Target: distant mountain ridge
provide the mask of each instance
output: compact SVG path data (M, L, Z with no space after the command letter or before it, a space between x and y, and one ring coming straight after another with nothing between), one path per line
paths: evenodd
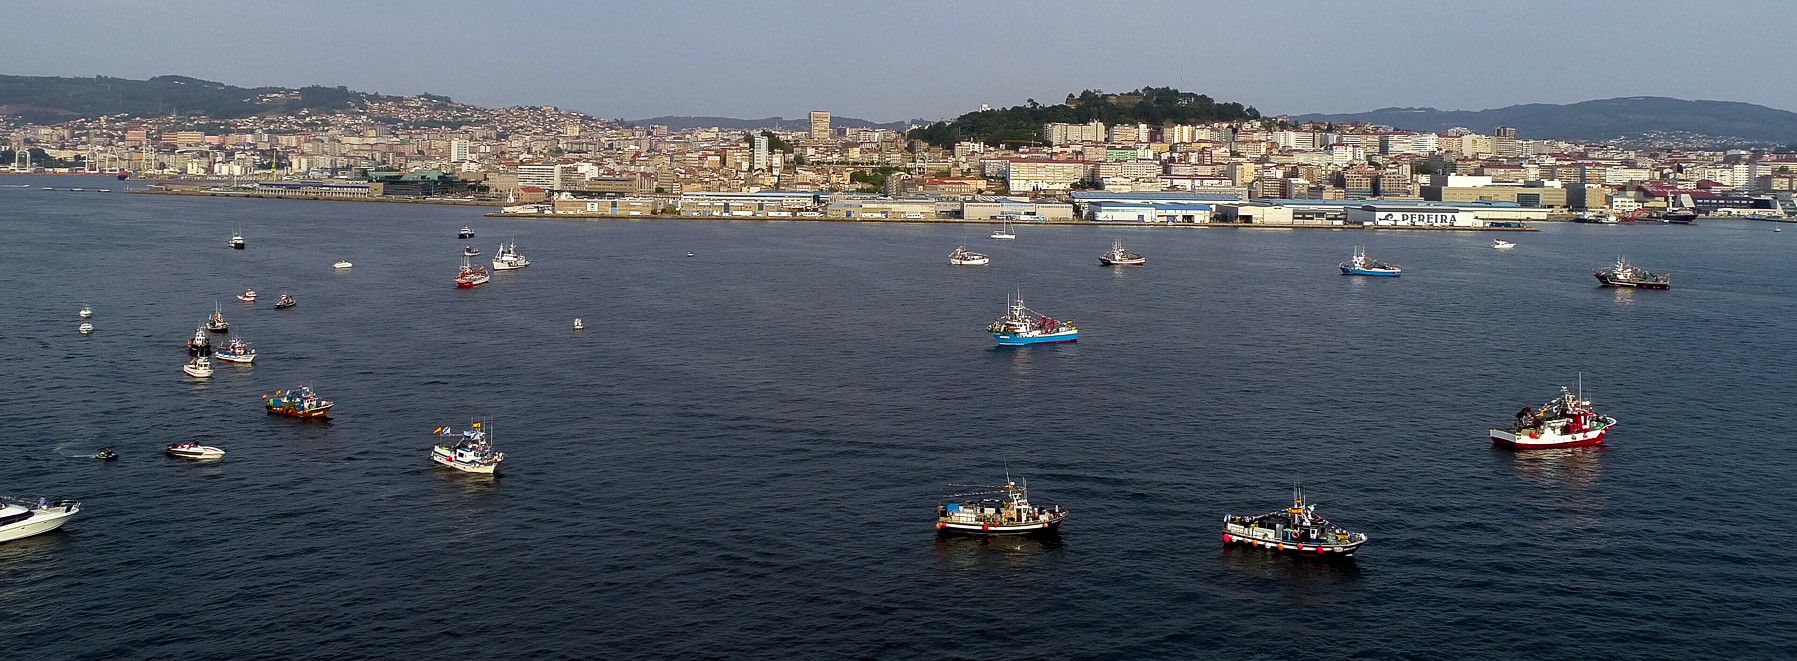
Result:
M1797 113L1748 103L1707 100L1687 100L1663 97L1639 96L1593 100L1569 104L1526 104L1476 111L1445 111L1432 108L1386 108L1360 113L1295 115L1294 121L1362 122L1390 126L1403 130L1438 131L1457 126L1485 133L1498 126L1517 127L1519 137L1590 141L1625 139L1654 134L1680 133L1757 142L1797 144Z
M370 100L404 98L349 90L345 87L310 86L298 88L268 87L246 88L185 76L167 75L141 80L100 76L88 78L0 75L0 114L14 116L29 122L44 123L111 115L143 117L173 114L231 119L261 114L292 114L302 110L338 110L359 106ZM448 103L447 97L428 97Z
M809 128L809 121L807 117L788 119L778 116L756 119L749 119L709 116L662 116L645 119L627 120L629 124L640 126L665 125L671 130L680 130L715 127L722 129L743 130L760 129L803 130ZM882 123L850 117L831 116L832 127L854 127L881 128L904 131L910 123L922 124L924 120L899 121Z

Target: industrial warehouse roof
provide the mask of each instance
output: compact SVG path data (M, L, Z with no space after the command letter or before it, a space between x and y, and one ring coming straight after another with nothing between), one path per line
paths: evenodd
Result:
M1166 203L1170 204L1241 201L1241 196L1229 193L1202 193L1175 191L1145 192L1073 191L1070 196L1076 201L1081 202Z

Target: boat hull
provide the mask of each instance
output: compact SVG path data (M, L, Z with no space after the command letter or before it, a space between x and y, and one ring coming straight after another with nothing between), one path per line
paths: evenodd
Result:
M1287 542L1257 539L1225 531L1222 535L1222 543L1254 547L1295 556L1331 559L1352 559L1358 549L1366 543L1366 539L1346 544L1323 544Z
M198 448L168 448L164 452L172 457L197 461L206 461L222 459L226 451L213 447L203 446Z
M486 284L489 280L489 278L484 276L477 279L464 280L460 279L455 280L456 288L470 288Z
M993 337L999 346L1023 346L1039 344L1050 344L1076 342L1078 337L1077 331L1029 336L1007 333L994 333Z
M197 369L190 366L184 366L183 371L189 376L197 378L209 378L214 372L210 369Z
M467 473L492 475L498 473L503 460L497 461L490 465L474 463L456 462L447 449L440 446L433 449L432 458L433 463Z
M936 525L937 533L942 536L1002 536L1049 535L1058 533L1058 529L1065 517L1053 521L1010 524L982 524L949 522L939 521Z
M1385 270L1357 268L1346 266L1340 266L1343 275L1353 275L1383 277L1397 277L1401 275L1401 270Z
M81 510L78 506L69 511L53 510L47 512L43 510L34 510L32 517L23 522L9 526L0 527L0 543L26 538L50 532L59 528Z
M243 364L251 364L255 358L256 354L247 354L243 355L225 354L214 352L213 357L214 360Z
M989 264L989 258L978 258L976 259L950 259L949 262L952 265L985 265Z
M1105 257L1100 257L1099 260L1102 266L1143 266L1147 263L1145 258L1135 259L1113 259Z
M302 410L298 409L289 409L265 405L268 414L276 414L299 418L327 418L334 405L328 405L318 408Z
M496 271L509 270L516 270L526 268L530 265L528 262L520 264L510 264L498 261L492 261L492 269Z
M1495 444L1521 450L1559 448L1597 445L1603 443L1611 426L1607 426L1600 429L1568 434L1545 431L1534 434L1495 429L1490 430L1491 441Z

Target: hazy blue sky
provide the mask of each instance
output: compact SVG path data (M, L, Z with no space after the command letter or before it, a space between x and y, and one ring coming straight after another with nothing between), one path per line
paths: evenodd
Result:
M1439 0L1138 1L982 0L871 3L839 0L569 2L365 1L0 1L0 74L143 77L180 73L242 86L326 84L387 93L435 92L482 105L549 104L607 117L643 118L662 114L795 117L813 108L877 121L953 116L982 104L1013 105L1032 97L1047 104L1086 87L1118 92L1144 85L1170 85L1256 106L1265 113L1340 112L1397 106L1479 109L1513 104L1643 95L1744 101L1797 110L1790 0L1508 0L1503 2Z

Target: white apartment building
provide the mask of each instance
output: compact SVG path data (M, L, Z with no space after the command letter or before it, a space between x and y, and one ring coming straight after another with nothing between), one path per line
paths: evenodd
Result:
M1089 165L1083 162L1069 161L1024 160L1020 159L1008 161L1005 170L1005 177L1010 191L1015 195L1035 190L1066 190L1071 188L1073 184L1088 180L1090 176Z
M1395 133L1380 135L1380 154L1432 154L1440 151L1439 136L1433 133Z
M1051 145L1059 145L1082 142L1103 142L1107 136L1105 124L1095 120L1086 124L1051 123L1044 125L1044 136Z

